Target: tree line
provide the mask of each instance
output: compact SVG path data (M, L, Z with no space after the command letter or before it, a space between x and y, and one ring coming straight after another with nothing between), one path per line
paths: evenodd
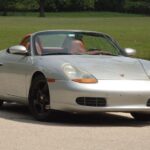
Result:
M81 11L107 11L122 12L137 13L150 14L150 0L0 0L0 11L2 15L7 15L7 12L10 11L38 11L40 12L40 16L44 16L45 11L50 12L59 12Z

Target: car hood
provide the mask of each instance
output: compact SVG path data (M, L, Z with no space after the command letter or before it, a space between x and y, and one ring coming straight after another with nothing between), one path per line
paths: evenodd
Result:
M97 79L112 80L149 80L149 78L146 73L142 63L140 60L132 58L121 56L103 56L85 55L76 55L72 56L62 56L60 59L64 61L62 62L69 63L77 68L88 72L95 76Z

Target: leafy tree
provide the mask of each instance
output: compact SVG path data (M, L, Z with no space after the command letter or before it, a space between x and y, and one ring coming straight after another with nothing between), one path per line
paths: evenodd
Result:
M150 14L150 0L141 0L143 1L139 0L126 0L125 6L124 7L126 12L135 13Z
M45 0L41 0L37 1L39 2L39 6L40 8L39 7L40 13L40 17L44 17L45 15Z
M14 7L15 7L15 5L17 0L0 0L0 7L3 12L2 16L3 14L3 16L7 16L7 12Z
M0 0L0 11L2 15L6 16L8 13L8 11L39 11L39 13L41 17L45 16L45 10L48 11L73 11L110 11L138 13L150 14L150 0Z
M14 5L16 5L15 8L17 11L35 11L39 9L39 5L37 0L17 0L16 4Z
M84 10L94 10L95 6L95 0L83 0L84 6Z
M125 0L104 0L106 1L102 0L95 0L95 8L96 10L105 11L123 11L124 7Z
M58 11L57 7L56 6L56 1L54 0L46 0L45 5L46 12L47 11L53 12L54 10L54 12Z

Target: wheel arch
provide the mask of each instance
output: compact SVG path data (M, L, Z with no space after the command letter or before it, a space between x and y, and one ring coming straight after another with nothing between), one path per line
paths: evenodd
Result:
M39 71L37 71L33 73L31 80L31 86L33 81L37 76L43 76L46 80L46 77L43 72Z
M34 72L31 78L30 83L29 89L28 92L28 100L29 98L31 89L33 82L34 79L38 76L43 76L46 80L46 77L43 72L39 71L35 71L37 72Z

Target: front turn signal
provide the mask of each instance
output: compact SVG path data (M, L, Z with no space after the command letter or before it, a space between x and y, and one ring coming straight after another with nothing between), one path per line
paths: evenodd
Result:
M72 81L80 83L84 83L88 84L97 83L98 82L97 79L93 78L85 78L81 79L73 79Z

